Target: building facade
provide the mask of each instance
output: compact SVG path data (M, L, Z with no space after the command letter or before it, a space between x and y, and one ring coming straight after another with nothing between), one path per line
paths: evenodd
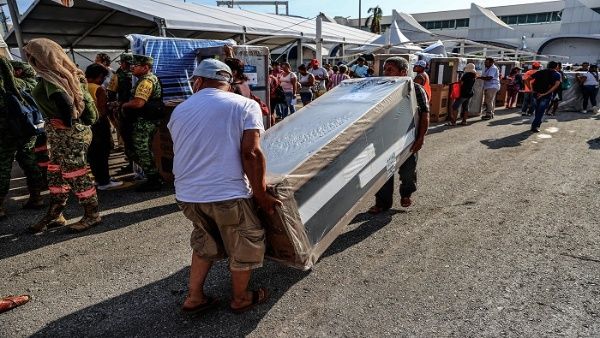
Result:
M395 20L404 34L413 41L423 41L462 38L484 43L496 44L551 56L557 55L566 56L565 61L572 63L587 61L600 64L600 0L563 0L485 8L471 3L471 8L447 11L409 14L394 10L392 15L384 16L381 21L384 29L390 26ZM358 19L335 18L341 23L357 27Z

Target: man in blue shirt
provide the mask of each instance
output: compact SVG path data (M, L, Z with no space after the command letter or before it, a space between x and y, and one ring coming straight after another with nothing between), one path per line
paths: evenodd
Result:
M499 71L492 58L486 58L485 63L484 61L485 68L482 75L480 79L484 80L484 103L485 109L482 116L482 120L488 120L494 118L495 105L495 101L496 95L500 88Z
M353 65L350 70L350 76L356 78L363 78L367 76L367 74L369 67L365 64L365 60L362 56L357 59L357 64Z

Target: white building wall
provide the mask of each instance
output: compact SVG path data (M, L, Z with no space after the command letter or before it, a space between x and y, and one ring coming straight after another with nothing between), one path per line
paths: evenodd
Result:
M599 14L592 10L581 1L577 0L565 0L565 8L563 11L562 22L560 32L562 34L600 34L600 14ZM587 2L591 4L591 1Z
M557 39L547 44L542 51L543 54L548 55L569 55L568 63L575 63L590 62L593 63L600 64L600 40L592 40L586 39L569 37L571 38Z

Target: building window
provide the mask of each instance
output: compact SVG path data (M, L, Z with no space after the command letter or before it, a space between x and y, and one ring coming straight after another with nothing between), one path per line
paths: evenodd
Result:
M529 24L546 23L557 22L561 21L561 11L555 11L553 12L548 12L527 14L517 15L501 16L500 19L504 22L509 25L518 25Z
M463 19L455 19L447 20L429 21L419 22L420 25L429 30L434 29L453 29L467 27L469 26L469 21L468 17Z

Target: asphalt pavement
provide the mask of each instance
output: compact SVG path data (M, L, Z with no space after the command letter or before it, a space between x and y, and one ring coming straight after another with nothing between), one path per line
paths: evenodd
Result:
M33 298L29 303L0 315L0 337L385 337L600 337L600 114L562 113L544 122L540 134L529 133L529 119L511 111L500 111L492 121L470 120L470 126L432 126L419 157L419 188L411 208L401 208L397 195L393 209L380 215L359 214L310 272L299 271L270 262L253 274L252 287L265 286L273 292L270 301L245 314L236 316L228 311L229 275L224 263L217 264L207 279L207 293L222 300L218 309L200 316L186 317L178 312L185 293L190 260L189 236L191 225L176 208L172 187L157 193L136 193L130 190L99 192L104 223L84 233L71 235L61 228L33 237L22 232L45 212L20 210L25 199L24 178L15 178L7 206L10 218L0 221L0 295L29 293ZM65 215L71 223L77 221L83 211L72 198Z

